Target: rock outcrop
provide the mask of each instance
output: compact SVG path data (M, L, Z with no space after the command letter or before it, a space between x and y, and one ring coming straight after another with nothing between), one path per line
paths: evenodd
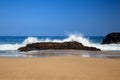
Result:
M115 44L120 43L120 32L115 32L117 33L111 33L106 36L102 43L103 44L108 44L115 43L117 43Z
M94 47L91 47L83 46L81 43L73 41L74 42L65 42L61 43L51 42L42 42L29 44L24 47L19 48L18 50L20 51L24 51L27 52L25 51L38 50L42 50L55 49L55 50L60 49L70 49L83 50L88 50L99 51L101 50Z

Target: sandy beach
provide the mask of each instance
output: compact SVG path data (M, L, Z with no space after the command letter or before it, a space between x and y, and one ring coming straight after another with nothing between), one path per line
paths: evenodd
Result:
M120 59L116 59L102 58L86 58L78 56L54 56L56 57L40 58L0 58L0 80L120 80Z

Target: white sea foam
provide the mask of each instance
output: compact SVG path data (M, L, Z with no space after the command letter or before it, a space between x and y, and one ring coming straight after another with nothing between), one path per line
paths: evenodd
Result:
M20 47L25 46L21 44L1 44L0 46L0 50L16 50Z
M80 56L85 57L92 57L88 54L83 54Z
M120 44L104 44L94 43L90 41L90 40L86 38L81 34L80 35L76 34L71 34L67 37L69 38L61 39L63 40L57 39L52 40L48 38L44 39L39 39L35 37L29 37L26 39L20 44L1 44L0 46L0 50L16 50L20 47L25 46L27 44L39 42L59 42L59 43L63 42L72 41L76 41L82 43L84 46L95 47L105 51L120 51Z
M24 40L22 44L24 45L32 43L40 42L39 39L38 39L35 37L28 37L28 38Z

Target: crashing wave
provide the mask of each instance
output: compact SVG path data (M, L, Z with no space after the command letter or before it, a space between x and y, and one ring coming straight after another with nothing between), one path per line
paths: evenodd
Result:
M20 47L24 46L31 43L42 42L57 42L61 43L61 42L76 41L81 43L85 46L91 47L95 47L98 48L104 51L120 51L120 44L104 44L94 43L90 41L90 40L86 38L81 34L80 35L76 34L70 34L67 38L63 39L56 39L52 40L48 38L44 39L39 39L36 37L29 37L22 42L21 44L1 44L0 46L0 50L16 50Z

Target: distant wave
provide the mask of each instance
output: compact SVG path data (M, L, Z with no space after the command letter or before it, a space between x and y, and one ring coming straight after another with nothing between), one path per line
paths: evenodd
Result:
M48 38L44 39L40 38L42 39L38 39L37 37L29 37L26 39L20 44L1 44L0 46L0 50L16 50L20 47L24 46L31 43L42 42L59 42L59 43L71 41L76 41L81 43L85 46L94 47L98 48L104 51L120 51L120 44L104 44L94 43L90 41L90 40L86 38L81 34L70 34L67 38L63 39L56 39L52 40Z

